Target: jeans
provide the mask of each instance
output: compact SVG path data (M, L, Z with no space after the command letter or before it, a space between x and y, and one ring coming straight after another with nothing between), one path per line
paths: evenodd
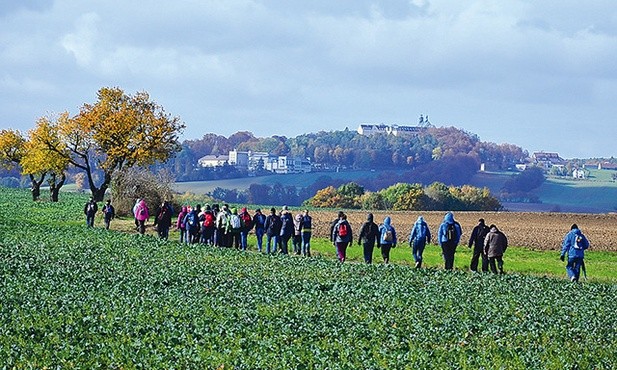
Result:
M302 235L302 255L305 256L310 257L310 245L311 233L309 232L303 232Z
M179 229L178 229L180 234L179 239L180 239L180 243L185 243L186 241L186 230L181 228Z
M452 241L450 242L445 242L441 244L442 249L442 253L445 265L445 269L448 270L452 270L454 265L454 258L457 245L453 242Z
M415 262L421 264L423 260L423 252L425 248L426 244L425 242L421 241L414 241L412 247L412 254Z
M363 243L363 254L365 263L370 264L372 263L372 259L374 248L374 243Z
M580 270L583 263L583 258L581 257L575 257L573 258L568 258L568 263L567 261L566 269L569 279L573 281L578 281L580 277Z
M88 227L94 227L94 225L95 215L93 214L91 215L87 215L87 217L86 222Z
M240 241L241 249L243 250L247 250L247 243L248 231L241 231L240 234Z
M293 244L294 254L299 255L301 254L302 250L302 235L294 235L293 238Z
M263 237L265 232L264 228L256 228L255 231L255 235L256 235L258 251L260 252L262 251L263 241Z
M266 253L276 253L277 249L278 237L277 235L267 235L266 249ZM271 248L272 245L272 250Z

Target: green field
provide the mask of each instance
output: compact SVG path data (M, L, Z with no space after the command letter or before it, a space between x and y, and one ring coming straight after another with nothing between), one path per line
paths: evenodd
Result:
M86 197L63 193L61 203L31 202L27 191L2 189L0 198L0 362L4 368L103 368L122 369L145 368L339 369L486 368L523 369L611 369L617 366L616 300L617 284L597 282L569 283L565 279L514 273L498 276L432 268L416 270L400 263L388 266L357 263L340 264L328 255L326 242L321 257L268 256L255 253L160 241L154 237L86 228L80 212ZM529 253L521 248L510 248L506 267L513 271L516 257ZM429 266L439 264L433 247L428 248ZM456 258L459 268L466 256L463 252ZM396 248L401 261L408 250Z

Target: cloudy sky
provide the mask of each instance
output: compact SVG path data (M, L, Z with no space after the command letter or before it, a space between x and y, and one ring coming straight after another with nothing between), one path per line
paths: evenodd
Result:
M75 115L83 104L95 102L99 87L119 87L129 94L144 90L169 113L180 117L187 126L183 138L190 139L212 132L226 136L245 129L258 136L293 135L324 130L356 129L360 123L415 124L422 113L436 126L454 126L476 134L484 141L514 143L530 151L557 151L565 158L617 156L617 124L617 7L614 1L536 0L185 0L166 1L114 0L0 0L0 128L31 129L38 117L68 111Z

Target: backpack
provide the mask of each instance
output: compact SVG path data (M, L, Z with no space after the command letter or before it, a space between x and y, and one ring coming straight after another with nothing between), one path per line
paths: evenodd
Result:
M194 229L197 225L197 218L195 214L195 212L190 212L188 215L187 220L187 224L190 229Z
M582 245L582 237L577 235L574 242L574 249L578 249L580 250L584 249Z
M273 234L278 227L283 224L282 223L281 218L276 215L272 215L270 219L270 222L268 226L268 230L267 230L269 234Z
M88 203L87 208L87 213L90 214L94 213L95 212L95 208L93 203L89 202L91 203Z
M453 223L447 225L445 235L447 242L454 241L456 238L457 233L456 232L455 224Z
M338 235L341 237L347 237L347 236L349 232L349 227L347 223L343 222L339 224L338 229Z
M252 227L252 220L249 214L245 212L241 216L242 223L244 228L249 229L253 228Z
M206 227L210 227L214 226L214 218L213 214L208 212L209 213L205 213L204 218L203 226Z
M232 229L240 229L241 227L241 221L239 216L235 214L232 214L229 221Z
M392 230L388 228L387 230L386 228L386 234L385 232L384 238L383 240L387 242L392 242L393 240L393 234Z

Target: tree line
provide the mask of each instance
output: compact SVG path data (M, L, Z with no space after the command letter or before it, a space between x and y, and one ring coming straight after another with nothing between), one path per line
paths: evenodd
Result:
M442 172L439 181L461 183L445 178L445 173L460 174L463 178L469 176L466 167L458 171L449 171L444 168L456 158L465 157L474 164L471 172L475 173L480 163L484 163L487 169L504 170L511 168L517 163L523 162L529 157L528 152L515 145L483 142L475 135L454 127L429 127L415 136L397 136L384 134L362 135L349 129L326 132L309 133L290 138L284 136L256 137L249 131L238 132L228 137L211 133L206 134L200 139L184 141L178 154L166 163L158 165L166 168L175 175L178 181L194 181L218 178L216 168L200 168L197 160L206 155L226 155L230 150L267 152L276 155L285 155L310 159L314 166L325 169L341 168L354 169L390 169L403 172L421 169L426 172L425 178L412 179L424 183L430 178ZM247 175L239 170L231 174L227 171L219 171L218 176L232 176L241 177Z

